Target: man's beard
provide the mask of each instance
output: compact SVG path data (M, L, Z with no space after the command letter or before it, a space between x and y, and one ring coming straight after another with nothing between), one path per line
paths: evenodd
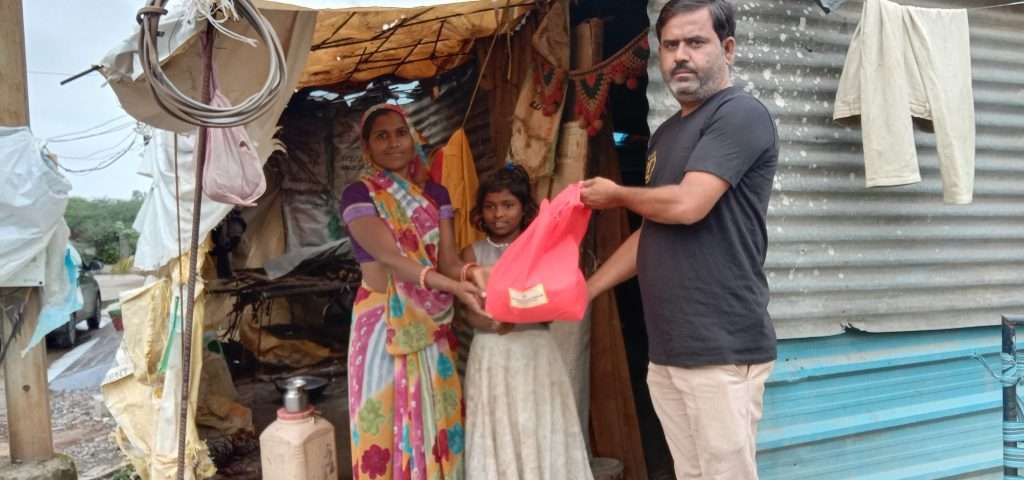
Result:
M687 103L702 102L719 91L722 84L719 65L715 65L703 72L698 72L690 68L684 67L676 67L672 72L666 82L673 95L678 101ZM687 81L678 81L673 78L679 70L689 71L695 79Z

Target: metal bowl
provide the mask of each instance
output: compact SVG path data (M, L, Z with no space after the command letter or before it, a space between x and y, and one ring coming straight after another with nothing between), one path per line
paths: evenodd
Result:
M305 391L310 402L315 402L321 397L328 384L328 380L322 377L307 375L299 375L275 380L275 386L281 394L287 391L290 385L301 383L301 388Z

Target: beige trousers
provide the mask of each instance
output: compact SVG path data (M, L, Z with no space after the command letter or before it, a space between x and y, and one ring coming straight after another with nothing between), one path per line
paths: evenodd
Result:
M935 136L945 202L957 204L971 203L973 194L976 138L968 18L966 10L925 8L899 5L888 0L865 0L860 21L851 41L838 88L833 116L836 120L859 115L863 138L866 187L905 185L921 181L914 135L913 118L930 120Z
M664 430L673 459L677 480L754 480L758 478L755 458L757 425L762 416L762 410L765 382L773 367L774 362L755 365L729 365L688 368L672 367L650 364L647 378L654 407Z

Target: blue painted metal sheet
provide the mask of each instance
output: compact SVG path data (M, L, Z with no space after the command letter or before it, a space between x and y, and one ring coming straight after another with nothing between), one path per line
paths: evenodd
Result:
M765 414L758 437L758 463L762 480L833 479L914 480L949 478L999 478L1001 461L1001 387L972 355L978 354L994 365L998 360L1000 330L992 327L905 333L873 334L853 331L830 337L781 341L778 361L765 394Z

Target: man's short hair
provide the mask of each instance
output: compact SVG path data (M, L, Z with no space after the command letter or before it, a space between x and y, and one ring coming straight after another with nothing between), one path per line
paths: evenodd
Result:
M659 42L662 30L666 23L677 15L687 13L705 8L709 9L712 19L714 31L721 42L727 38L735 36L736 23L735 18L735 6L730 0L670 0L662 9L656 23L656 31Z

